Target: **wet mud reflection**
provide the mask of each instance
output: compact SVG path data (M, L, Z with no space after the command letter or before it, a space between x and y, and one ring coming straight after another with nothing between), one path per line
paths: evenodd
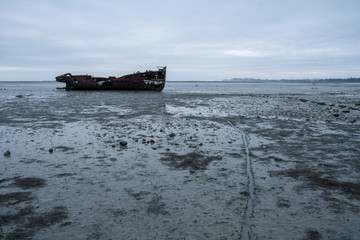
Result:
M70 239L75 236L79 239L277 239L355 239L359 235L360 185L360 89L358 85L261 85L212 83L169 83L162 93L130 92L70 92L54 90L54 85L21 88L13 86L0 86L0 239Z

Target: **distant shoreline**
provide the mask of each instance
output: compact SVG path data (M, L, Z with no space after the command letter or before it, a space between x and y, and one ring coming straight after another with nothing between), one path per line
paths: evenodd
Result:
M0 83L56 83L56 81L54 80L41 80L35 81L37 80L33 80L27 81L21 80L19 81L0 81Z
M274 80L262 79L240 78L235 78L231 79L227 79L215 81L211 81L203 80L205 81L197 80L198 81L190 80L189 81L183 80L185 81L176 80L172 81L172 80L167 81L166 83L360 83L360 78L338 79L288 79ZM26 81L22 80L20 81L0 81L0 84L9 83L59 83L54 80L42 80L36 81L34 80L30 81Z
M340 78L317 79L290 79L270 80L264 79L244 78L234 78L230 79L224 79L223 82L232 82L253 83L278 83L276 82L283 83L360 83L360 78L348 78L344 79Z

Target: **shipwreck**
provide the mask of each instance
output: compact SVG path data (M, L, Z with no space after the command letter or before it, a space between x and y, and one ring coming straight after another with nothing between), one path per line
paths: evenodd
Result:
M103 77L96 77L89 75L72 75L71 73L67 73L56 77L56 81L66 83L66 86L62 89L71 90L132 90L155 91L161 91L165 88L166 72L166 66L164 67L158 67L158 70L154 71L148 70L144 72L137 72L119 77L115 77L111 76L107 78Z

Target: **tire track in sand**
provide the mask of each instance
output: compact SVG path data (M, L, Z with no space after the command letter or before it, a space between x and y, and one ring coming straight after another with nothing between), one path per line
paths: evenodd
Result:
M241 134L243 143L245 149L246 155L246 169L248 181L248 187L249 195L247 203L246 211L245 216L245 222L243 226L242 225L241 235L241 239L246 240L250 239L249 238L250 224L250 218L252 214L253 210L254 187L254 183L252 171L251 162L249 151L248 143L246 134L238 128L233 125L230 121L227 121L228 124Z

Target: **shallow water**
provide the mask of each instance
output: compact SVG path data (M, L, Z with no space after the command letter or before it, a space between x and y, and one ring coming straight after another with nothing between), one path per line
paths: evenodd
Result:
M163 92L72 92L54 89L62 84L48 83L0 83L0 221L1 225L0 238L11 239L27 238L44 239L76 238L81 239L233 239L321 239L356 239L360 234L358 227L360 204L360 127L360 84L325 84L271 83L267 84L168 82ZM2 156L9 149L10 156Z

